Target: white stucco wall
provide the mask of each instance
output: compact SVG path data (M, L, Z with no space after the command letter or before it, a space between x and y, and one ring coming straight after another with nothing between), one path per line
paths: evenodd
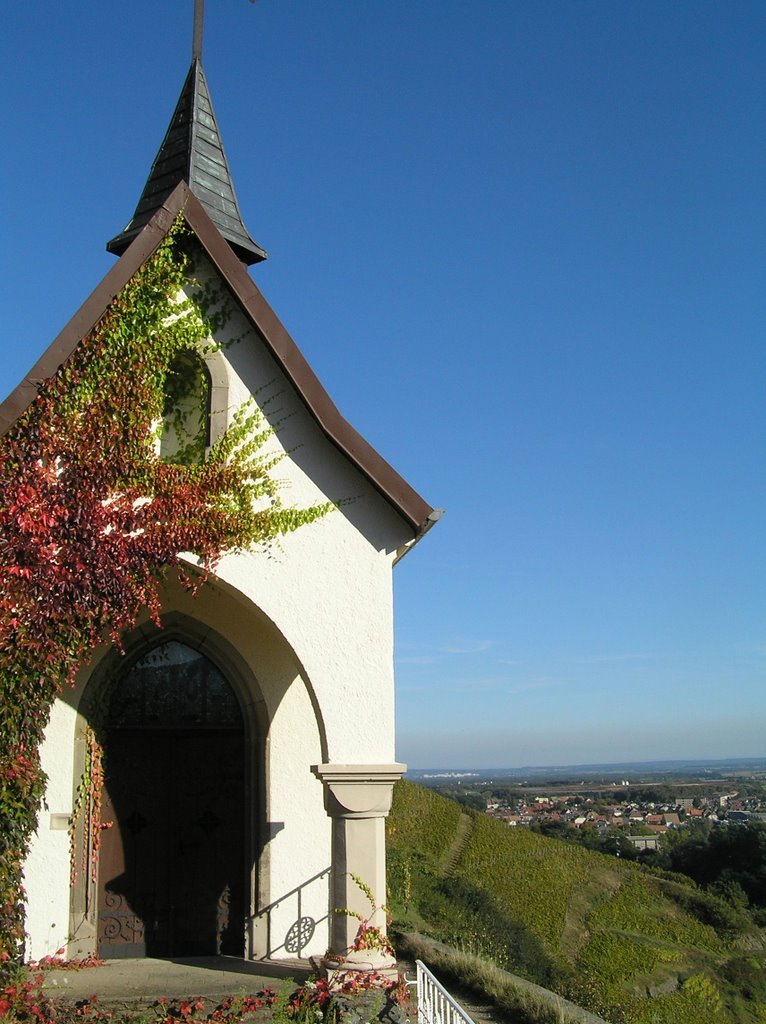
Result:
M256 394L276 432L270 443L273 450L287 455L274 472L285 483L281 494L285 503L304 507L326 500L352 501L317 524L284 538L265 560L261 551L224 558L218 575L245 594L277 624L297 656L321 706L333 708L326 720L329 761L341 763L388 762L394 761L394 717L392 565L396 550L413 536L410 528L324 435L242 314L235 311L218 339L227 347L210 360L219 397L224 395L221 378L225 375L229 416L252 395Z
M44 804L38 815L38 830L33 839L24 869L24 883L27 894L26 930L28 935L27 956L36 959L53 954L68 943L70 925L69 914L70 872L69 835L65 821L72 813L73 797L73 762L76 710L62 701L57 701L52 712L41 751L42 768L49 777Z
M280 703L272 723L268 757L271 784L267 812L271 834L263 883L264 895L268 902L268 953L275 958L296 954L296 949L285 949L286 936L299 918L311 918L316 929L312 940L302 955L323 954L328 946L328 886L331 851L330 821L324 811L322 785L310 772L311 757L320 753L317 731L309 727L313 715L305 687L291 686Z
M267 831L259 875L259 902L269 910L253 925L259 950L275 957L286 956L285 937L299 915L318 922L312 942L302 955L324 952L327 946L327 915L331 833L320 782L309 771L313 763L385 764L394 761L393 613L391 568L396 549L412 538L412 531L320 430L242 314L235 311L220 339L228 347L208 357L213 380L213 434L249 396L279 396L266 404L265 413L278 427L271 447L287 455L275 471L283 483L283 503L305 507L325 500L355 500L264 550L226 555L217 569L217 583L203 589L195 600L178 586L169 586L163 606L201 624L195 635L204 644L208 627L212 653L218 640L236 654L238 685L246 703L262 695L269 723L265 757L266 803L259 826ZM70 813L76 780L75 736L83 687L109 651L105 648L82 673L77 688L63 695L54 708L42 753L44 767L51 778L39 829L26 863L28 954L37 959L65 945L70 909L68 834L50 829L49 813Z

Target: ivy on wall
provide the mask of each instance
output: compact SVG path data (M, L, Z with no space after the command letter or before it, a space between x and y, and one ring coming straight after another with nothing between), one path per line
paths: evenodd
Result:
M199 287L191 299L180 296L191 277L195 240L179 221L153 256L141 268L54 376L41 384L35 401L0 441L0 830L0 959L17 959L24 949L22 867L46 783L38 752L54 699L101 642L110 639L119 646L121 634L147 612L159 624L162 581L174 566L189 587L199 586L224 552L267 542L327 513L329 504L299 510L282 504L271 472L275 459L263 450L271 431L254 404L238 410L229 429L195 459L162 459L159 454L157 426L171 417L173 398L186 399L172 375L185 354L206 346L225 318L224 306ZM185 569L179 556L185 551L197 555L199 571Z

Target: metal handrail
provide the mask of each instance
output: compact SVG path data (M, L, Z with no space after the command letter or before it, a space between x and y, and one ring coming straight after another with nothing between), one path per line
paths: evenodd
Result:
M416 979L418 1007L417 1011L419 1024L474 1024L472 1018L449 993L421 960L416 961L417 974Z

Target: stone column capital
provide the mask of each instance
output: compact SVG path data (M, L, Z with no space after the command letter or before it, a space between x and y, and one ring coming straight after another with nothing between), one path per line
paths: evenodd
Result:
M406 764L395 763L380 765L324 764L312 766L313 773L324 783L325 805L327 812L331 817L355 818L386 817L391 807L393 783L401 778L406 770Z

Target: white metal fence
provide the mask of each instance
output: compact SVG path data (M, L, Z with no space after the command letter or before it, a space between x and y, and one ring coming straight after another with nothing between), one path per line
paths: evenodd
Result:
M416 982L417 987L418 1019L419 1024L475 1024L468 1014L421 961L417 959L416 964L417 971Z

